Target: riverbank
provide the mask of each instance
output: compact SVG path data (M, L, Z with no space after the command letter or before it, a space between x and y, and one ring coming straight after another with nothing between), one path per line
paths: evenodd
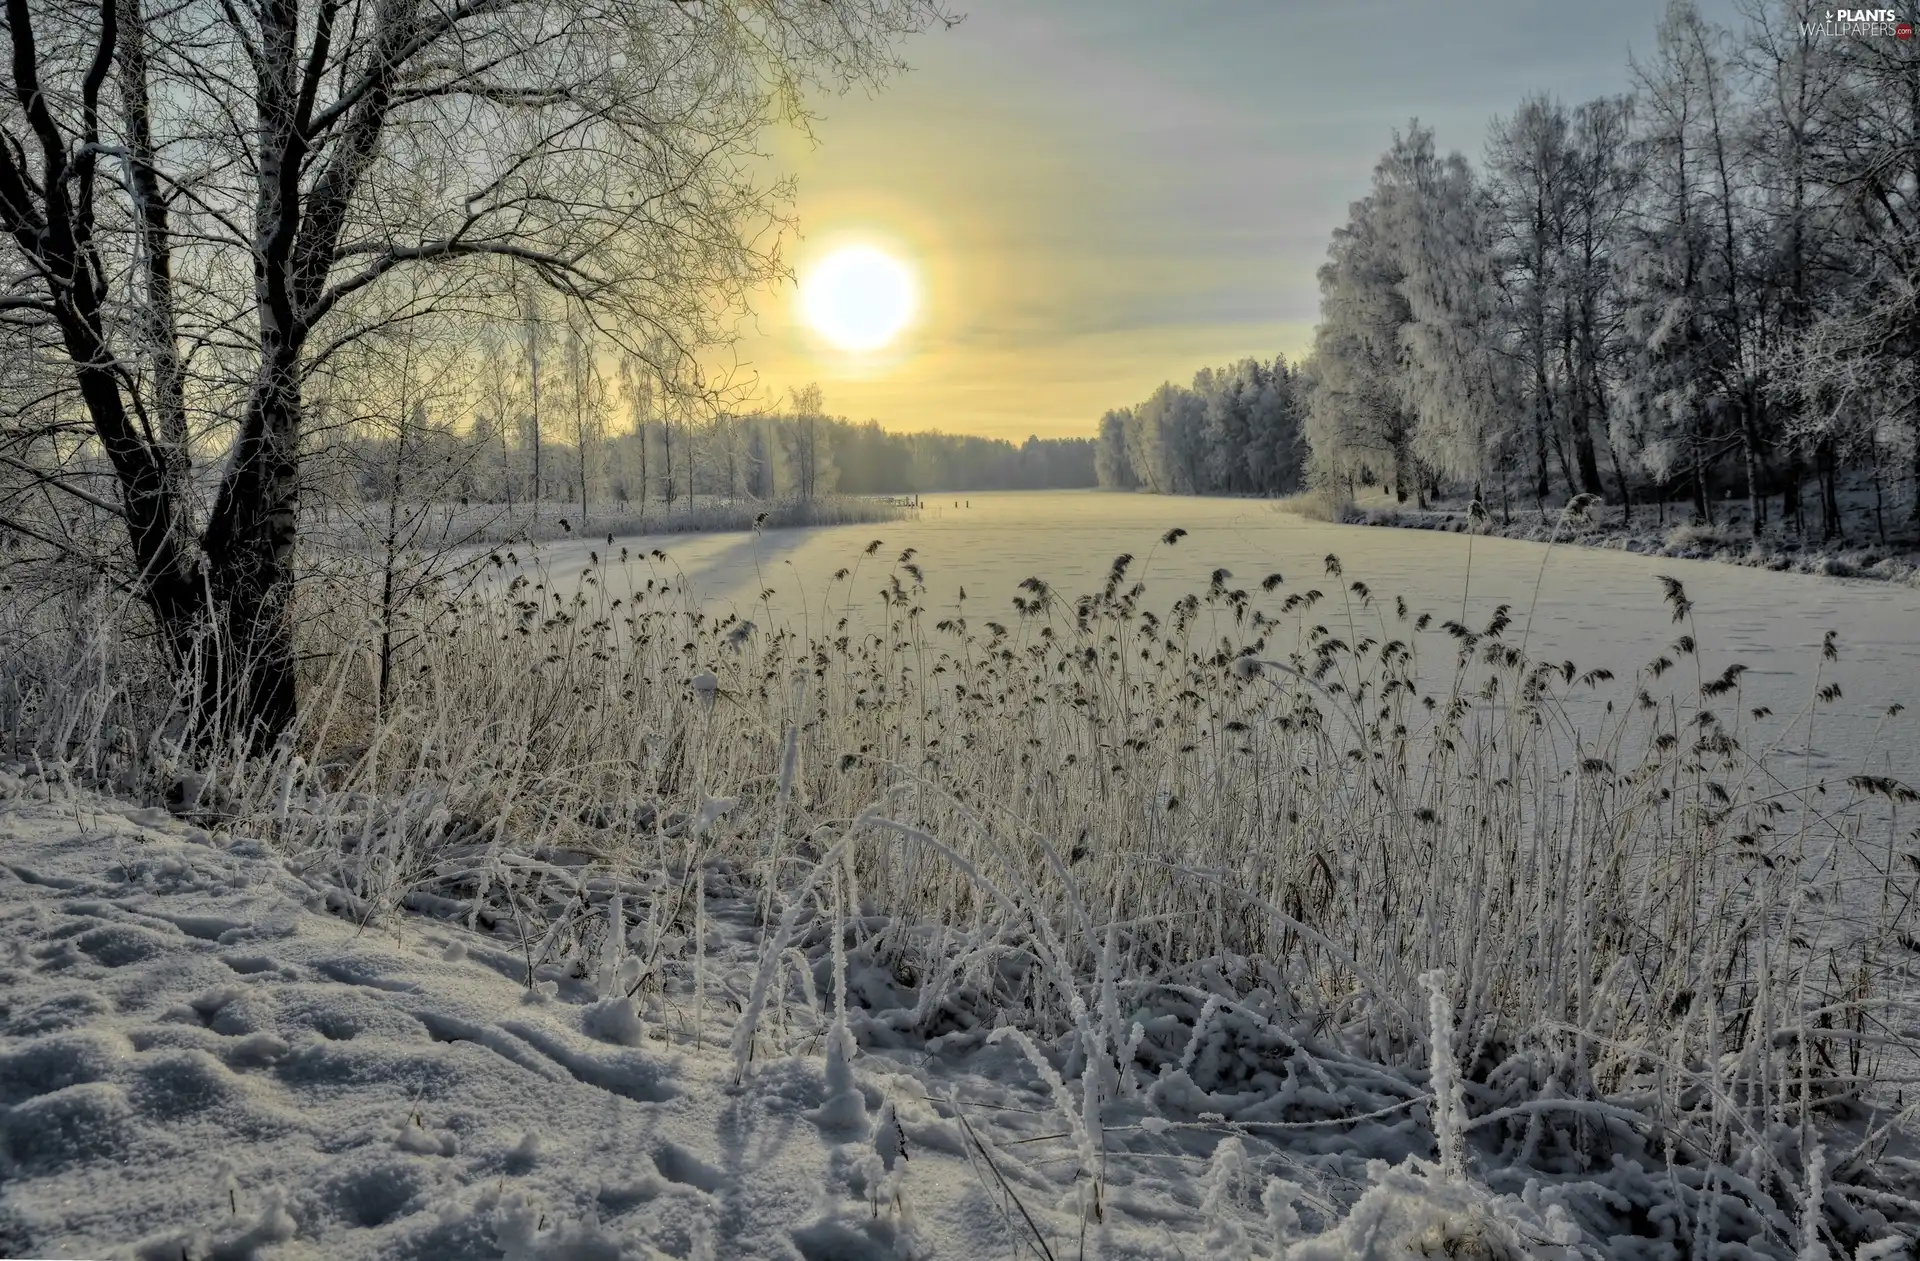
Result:
M1839 578L1870 579L1920 587L1920 541L1909 527L1888 530L1887 542L1840 539L1824 542L1771 527L1757 540L1742 521L1703 525L1689 521L1660 523L1653 510L1642 506L1631 526L1618 522L1616 506L1579 512L1561 508L1515 510L1505 523L1496 516L1473 517L1465 501L1441 502L1425 510L1391 503L1330 503L1309 494L1282 502L1283 509L1311 519L1349 524L1478 535L1715 562L1769 570ZM1601 520L1599 511L1617 519Z

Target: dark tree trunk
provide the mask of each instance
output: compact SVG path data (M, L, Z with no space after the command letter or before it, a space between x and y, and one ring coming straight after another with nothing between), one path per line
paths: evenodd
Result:
M1586 374L1577 370L1573 352L1573 339L1570 332L1563 340L1562 351L1567 378L1573 388L1574 404L1570 421L1581 491L1599 498L1605 497L1598 466L1592 428L1589 393L1586 384Z
M1803 515L1802 486L1805 476L1804 458L1801 445L1796 441L1789 447L1788 464L1782 494L1782 506L1783 520L1791 521L1795 536L1804 536L1805 530Z
M1878 443L1870 437L1869 459L1874 495L1874 511L1877 534L1883 547L1887 541L1884 507L1883 481L1880 454Z
M6 28L12 48L12 88L40 157L38 175L30 175L27 149L12 140L0 146L0 223L46 282L51 310L88 416L116 475L140 593L152 611L170 655L177 664L191 658L203 608L189 523L174 488L184 479L167 446L147 441L129 414L103 330L102 303L106 293L105 271L94 242L93 190L98 156L98 98L118 51L118 10L106 4L81 97L87 129L74 147L61 132L38 77L40 57L29 0L5 0Z
M1767 446L1768 421L1765 396L1757 386L1748 381L1742 388L1738 401L1740 406L1739 425L1745 488L1751 522L1750 533L1756 539L1761 538L1768 523L1767 485L1770 475L1766 450Z
M1567 453L1567 445L1560 430L1556 427L1553 436L1553 449L1569 499L1576 493L1577 484L1574 470Z
M4 33L12 48L10 87L25 127L0 144L0 221L41 283L93 429L114 468L140 590L178 670L197 670L203 702L202 738L243 735L256 750L285 732L295 716L294 656L290 612L298 494L302 347L331 300L324 294L352 202L377 152L397 83L420 37L418 0L386 0L379 8L351 109L329 122L330 142L323 160L310 161L314 101L332 44L336 4L305 12L298 0L262 0L247 7L254 31L247 50L253 76L254 290L260 360L219 497L197 548L188 521L184 402L172 315L172 272L165 199L153 165L144 40L137 33L122 47L121 26L140 22L134 0L101 0L93 48L84 50L86 69L77 96L79 127L64 135L40 79L32 0L4 0ZM126 150L148 307L156 318L143 340L155 363L159 434L129 413L119 362L103 331L111 280L117 273L94 242L94 201L100 157L115 151L100 135L101 90L117 65L130 143ZM302 57L303 30L313 42Z
M1539 394L1536 399L1534 421L1534 493L1537 507L1544 513L1547 498L1551 492L1548 458L1547 416L1544 394ZM1537 382L1537 390L1544 390L1544 380Z
M1816 451L1817 477L1822 499L1822 541L1830 541L1843 536L1843 523L1838 502L1837 490L1836 454L1831 439L1822 439Z
M1764 482L1759 434L1750 407L1745 410L1741 429L1744 473L1751 520L1750 531L1754 538L1761 537L1765 525Z
M1631 527L1633 504L1631 487L1622 467L1616 444L1609 439L1607 446L1615 478L1622 509L1622 527Z
M1599 498L1604 498L1604 489L1597 461L1596 446L1583 407L1582 414L1576 418L1574 433L1577 463L1583 491Z
M132 429L117 380L105 365L108 357L94 335L96 326L88 319L71 328L63 317L63 336L77 369L79 390L119 480L125 524L140 573L139 590L152 611L171 660L178 666L192 659L203 626L204 588L196 579L196 550L173 487L175 483L163 451L141 442Z
M268 0L259 6L258 158L255 213L260 237L254 276L261 360L214 510L202 540L215 638L202 674L203 692L225 735L242 735L253 750L265 749L289 729L298 711L291 612L298 500L303 349L314 320L324 313L322 298L358 184L378 149L404 47L415 35L412 0L396 0L381 13L369 84L306 192L311 75L324 58L316 57L303 69L298 50L301 16L296 0ZM315 47L323 51L331 38L331 10L322 9Z
M266 747L289 726L297 710L291 608L299 478L298 439L301 412L297 349L284 346L268 353L248 403L240 435L203 542L208 564L208 581L219 637L203 666L203 700L222 731L245 735L254 748Z
M1911 477L1911 497L1909 509L1909 519L1920 524L1920 400L1917 400L1910 412L1910 427L1912 431L1910 449L1909 470Z
M190 501L191 456L185 405L186 364L179 352L173 284L169 204L155 169L145 19L140 0L118 0L116 60L120 73L122 113L128 130L130 188L138 214L146 300L145 340L152 359L151 409L157 421L169 487L183 513Z
M1709 414L1705 407L1696 404L1692 438L1692 488L1696 520L1707 525L1713 522L1712 504L1707 453L1712 438Z

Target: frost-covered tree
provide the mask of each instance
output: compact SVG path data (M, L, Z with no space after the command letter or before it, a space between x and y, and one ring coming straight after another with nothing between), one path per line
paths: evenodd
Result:
M1603 447L1623 513L1630 519L1633 493L1613 429L1614 400L1625 371L1625 269L1630 253L1630 228L1641 175L1632 151L1632 97L1599 98L1579 105L1573 113L1569 169L1569 191L1563 252L1561 311L1563 379L1583 488L1588 494L1603 494L1595 440Z
M1435 152L1432 132L1415 124L1396 139L1375 173L1379 212L1398 251L1408 319L1399 331L1403 351L1398 381L1403 405L1415 415L1414 451L1425 466L1482 487L1506 461L1513 437L1514 401L1505 354L1487 208L1465 159L1456 152L1442 159Z
M1749 273L1752 269L1750 215L1757 211L1743 175L1750 169L1733 150L1746 123L1741 105L1733 99L1726 34L1710 27L1695 8L1683 1L1673 6L1662 36L1686 41L1690 67L1698 76L1702 114L1701 147L1706 167L1704 207L1708 215L1705 295L1712 346L1708 361L1715 393L1713 400L1741 457L1752 531L1757 535L1764 526L1763 472L1765 375L1754 318L1758 302Z
M1109 410L1101 419L1093 454L1098 484L1109 489L1143 489L1159 493L1237 494L1281 494L1298 488L1305 456L1301 433L1300 377L1280 355L1269 365L1251 357L1219 368L1201 368L1188 389L1166 382L1134 407ZM1069 476L1052 484L1075 484Z
M1311 356L1300 369L1205 369L1188 392L1166 387L1112 427L1111 448L1150 490L1271 492L1289 486L1303 459L1321 480L1383 482L1408 499L1440 480L1505 506L1511 493L1548 511L1578 494L1614 501L1626 519L1651 504L1663 523L1675 498L1710 525L1722 511L1758 534L1774 525L1768 497L1780 494L1779 524L1805 531L1801 488L1811 477L1826 538L1844 533L1848 503L1867 502L1875 531L1920 529L1920 56L1885 31L1827 35L1827 10L1807 0L1736 0L1737 23L1718 27L1690 0L1672 0L1644 50L1623 72L1631 91L1569 106L1537 92L1491 124L1481 162L1446 154L1417 122L1392 137L1365 195L1336 229L1319 280L1321 307ZM1183 394L1199 401L1199 442Z
M1260 387L1249 404L1248 476L1255 492L1270 495L1290 493L1298 489L1304 475L1305 445L1301 427L1303 404L1299 376L1282 355L1276 357L1272 364L1262 370Z
M1633 259L1629 319L1635 343L1640 452L1643 469L1663 484L1684 477L1692 492L1696 516L1711 521L1713 507L1708 488L1709 467L1716 453L1713 353L1709 335L1706 269L1711 245L1706 196L1706 158L1698 138L1707 113L1705 75L1690 28L1698 16L1684 0L1678 0L1661 25L1653 58L1635 67L1645 127L1641 138L1646 180Z
M1542 95L1526 99L1514 114L1494 124L1487 149L1497 267L1512 333L1511 350L1528 423L1533 498L1543 505L1552 491L1550 460L1556 456L1570 494L1573 480L1557 406L1556 309L1568 190L1569 126L1564 106Z
M1125 408L1107 411L1101 419L1098 433L1096 455L1096 471L1099 485L1104 488L1129 490L1137 487L1139 483L1128 455L1127 439L1130 411Z
M1194 378L1193 389L1202 406L1201 434L1203 451L1200 462L1205 488L1212 493L1244 494L1251 486L1246 456L1251 439L1251 406L1261 387L1262 368L1250 358L1225 368L1202 368Z
M1205 449L1205 403L1197 394L1165 382L1132 410L1139 446L1134 462L1137 471L1151 488L1167 493L1186 494L1202 493L1207 488Z
M297 702L293 610L308 377L315 366L370 330L431 311L511 308L509 276L525 278L623 338L655 335L677 363L730 336L749 292L782 269L775 243L786 218L784 189L763 179L752 161L768 122L805 116L805 90L879 81L896 65L895 38L944 15L926 0L771 0L715 5L646 0L610 5L554 0L430 4L412 0L239 0L59 5L14 0L0 25L6 68L0 83L0 358L29 354L59 365L84 412L94 453L110 469L126 539L114 566L142 599L173 670L197 684L212 732L269 744L294 722ZM191 466L204 451L225 453L211 505L195 502Z
M1327 262L1320 267L1321 321L1315 332L1313 385L1309 393L1307 429L1316 477L1335 480L1386 478L1402 502L1412 493L1423 501L1423 481L1417 471L1413 442L1415 414L1406 406L1404 380L1406 353L1402 332L1413 316L1401 284L1407 276L1380 199L1381 172L1376 173L1376 194L1352 204L1347 225L1335 230Z
M1818 33L1826 8L1812 0L1746 0L1742 7L1746 22L1741 59L1754 99L1751 133L1752 177L1765 216L1755 261L1759 288L1758 355L1774 367L1762 402L1770 412L1767 428L1785 465L1781 486L1783 516L1804 532L1801 489L1810 455L1822 484L1822 529L1831 534L1839 524L1826 490L1835 466L1808 385L1792 368L1812 322L1824 277L1833 274L1838 263L1840 207L1821 179L1820 159L1832 137L1833 107L1844 85L1844 49Z
M1850 395L1877 419L1854 445L1853 459L1867 461L1877 477L1884 459L1909 478L1908 519L1920 523L1920 334L1920 64L1907 41L1876 41L1863 36L1847 39L1837 53L1844 59L1842 84L1835 93L1816 147L1822 176L1846 212L1837 226L1852 255L1822 303L1803 360L1813 372L1813 384L1832 395L1848 381L1871 393Z

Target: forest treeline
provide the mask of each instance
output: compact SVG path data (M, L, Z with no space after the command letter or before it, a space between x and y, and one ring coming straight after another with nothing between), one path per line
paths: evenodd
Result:
M1432 131L1415 121L1394 137L1319 268L1320 316L1310 355L1285 381L1298 410L1304 479L1323 485L1381 484L1418 503L1443 490L1471 493L1496 513L1594 495L1630 518L1635 503L1681 501L1702 521L1742 519L1757 535L1772 518L1830 538L1851 494L1887 519L1920 521L1920 52L1888 23L1837 25L1802 0L1743 5L1739 23L1721 27L1679 0L1627 68L1627 92L1575 104L1536 94L1491 124L1479 162L1437 149ZM1225 406L1217 384L1162 388L1146 404L1102 418L1099 466L1104 484L1171 491L1287 489L1236 406Z
M1093 439L1028 437L1024 442L934 431L901 433L825 414L817 385L791 391L783 408L752 413L698 412L650 402L659 396L639 388L616 406L564 373L545 384L546 415L536 421L527 380L491 406L437 411L420 402L410 410L383 405L340 422L308 466L312 505L327 513L344 502L380 502L392 494L445 503L618 505L627 509L672 508L697 498L806 499L832 494L879 495L1096 486Z

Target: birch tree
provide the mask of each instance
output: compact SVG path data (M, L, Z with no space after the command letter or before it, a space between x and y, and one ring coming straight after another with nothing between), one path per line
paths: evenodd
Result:
M752 286L780 271L769 231L784 222L784 189L756 178L744 162L766 122L800 117L803 88L877 81L893 68L895 38L942 16L928 0L759 0L727 5L648 0L617 6L523 0L191 0L159 10L122 0L58 7L5 0L6 71L0 78L0 231L7 243L3 304L27 350L61 360L115 476L127 540L125 563L177 668L197 675L209 729L270 743L296 718L295 652L289 611L298 524L304 376L358 333L357 309L395 273L417 272L424 306L489 302L520 272L634 343L652 336L678 360L725 337ZM228 448L213 504L201 514L186 489L204 440ZM198 401L216 421L207 435L184 434L179 415Z
M1378 197L1384 175L1376 173L1376 194L1351 205L1348 224L1335 230L1328 261L1320 267L1321 321L1315 332L1313 385L1309 395L1307 424L1316 473L1324 479L1386 477L1402 502L1412 490L1417 498L1424 498L1413 445L1415 414L1405 405L1403 330L1413 317L1401 285L1406 276Z

